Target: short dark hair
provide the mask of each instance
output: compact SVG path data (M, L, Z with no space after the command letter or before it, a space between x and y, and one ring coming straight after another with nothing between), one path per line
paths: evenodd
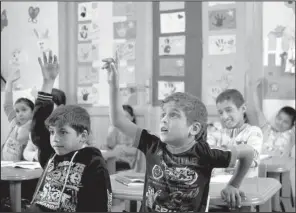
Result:
M52 92L53 101L57 106L64 105L66 104L66 97L65 93L61 90L54 88L53 87Z
M238 109L239 108L245 103L245 100L243 96L238 90L234 89L227 89L219 94L216 99L216 104L220 103L224 101L232 101L235 105ZM244 117L245 123L249 123L247 122L249 121L247 116L245 112L244 114Z
M206 141L207 134L206 136L207 130L206 132L207 125L208 113L206 107L202 101L198 98L188 93L178 92L176 92L166 97L161 103L161 108L166 103L170 102L174 102L185 114L187 118L187 122L190 126L191 125L195 122L196 122L200 123L201 127L200 133L196 135L195 139L198 140L201 138Z
M282 107L279 111L278 114L282 112L286 114L291 118L292 124L291 126L293 126L295 122L296 118L296 110L293 108L289 106L284 106L286 107Z
M126 104L122 106L124 110L130 114L130 116L132 116L133 117L132 122L136 124L136 116L135 116L133 108L129 105Z
M90 133L91 125L90 116L86 109L76 105L59 105L46 120L45 123L47 127L52 126L56 126L61 127L65 125L69 125L70 126L79 134L83 133L84 130L87 130L89 134Z
M30 99L26 98L21 97L23 98L18 98L15 103L15 104L19 103L23 103L27 105L33 112L34 108L34 104Z

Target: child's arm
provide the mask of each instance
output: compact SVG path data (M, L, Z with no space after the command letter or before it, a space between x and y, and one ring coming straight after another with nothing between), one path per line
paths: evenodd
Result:
M24 150L23 155L24 159L28 161L38 161L38 150L34 145L31 140L30 138Z
M38 159L42 167L44 167L50 157L54 152L54 151L50 144L50 136L49 132L44 123L45 121L53 111L54 104L53 104L51 92L54 84L55 79L58 74L58 69L57 58L55 55L53 61L52 57L52 53L50 51L49 60L48 62L46 56L43 52L43 57L44 65L39 57L38 59L39 63L41 67L43 76L43 83L42 88L40 92L38 92L38 96L36 100L33 114L32 125L32 129L31 133L32 141L39 149L39 155Z
M13 83L17 81L20 77L20 72L18 69L17 71L13 71L9 76L7 80L5 88L4 105L4 111L8 118L8 121L11 122L16 116L16 114L13 107L13 92L12 94Z
M117 69L116 68L113 59L106 59L102 61L107 63L102 67L108 70L108 72L109 92L110 106L110 112L109 116L110 116L111 125L112 125L117 128L123 133L128 136L135 139L138 129L137 125L136 125L127 118L124 116L122 106L119 102L119 86Z
M117 144L117 138L118 132L115 127L111 126L110 125L108 129L107 140L106 138L107 142L107 146L109 149L113 149Z
M252 126L250 130L250 133L247 140L247 144L253 148L254 150L254 156L253 161L251 167L258 167L260 162L260 156L262 152L263 142L263 135L262 131L259 127L253 126Z

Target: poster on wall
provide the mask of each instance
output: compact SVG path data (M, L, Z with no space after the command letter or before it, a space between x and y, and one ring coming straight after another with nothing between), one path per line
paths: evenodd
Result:
M113 10L113 16L124 16L135 17L136 8L135 8L136 6L134 2L118 2L114 1L112 6Z
M92 62L92 44L90 43L82 43L78 44L77 50L78 58L78 62Z
M136 37L136 21L128 20L129 21L118 22L114 22L114 39L135 39Z
M162 13L161 12L160 17L161 33L172 33L185 32L185 12L175 12L173 13Z
M209 36L208 39L208 54L211 55L222 55L236 53L236 35L217 35L213 36Z
M91 38L90 39L91 35L91 23L87 23L85 24L79 24L78 27L78 41L89 41Z
M162 11L174 10L183 9L185 8L185 2L183 1L173 1L175 2L160 1L159 4L159 10Z
M84 3L78 3L78 21L87 21L91 20L92 16L92 2L86 2Z
M80 85L77 89L77 100L78 104L96 104L98 99L98 89L96 87L92 86L86 86L82 87Z
M135 49L136 47L135 40L128 40L130 41L120 42L114 42L114 56L117 51L118 55L119 60L134 60L135 58Z
M225 9L221 10L215 10L209 11L209 19L208 17L209 23L209 30L212 31L216 30L235 29L236 27L236 9Z
M185 89L184 82L178 81L173 82L171 81L158 81L158 100L162 100L168 96L176 92L185 92Z
M100 68L96 68L88 66L78 66L78 83L79 85L84 84L98 83L99 81L99 73L98 69Z
M169 36L167 37L160 37L159 40L159 55L184 55L185 53L185 36Z
M162 76L184 76L184 68L185 64L184 62L184 58L160 58L159 61L159 75Z

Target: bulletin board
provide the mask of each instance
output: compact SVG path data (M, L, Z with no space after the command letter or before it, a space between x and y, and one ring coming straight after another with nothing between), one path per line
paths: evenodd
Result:
M107 71L101 69L103 64L102 59L112 57L117 57L119 62L118 66L120 89L123 104L127 102L131 105L137 105L137 87L135 77L136 55L137 19L136 18L136 4L133 2L78 2L77 5L77 81L77 104L96 106L109 106L109 86L107 80Z
M181 1L175 2L166 2L153 2L153 62L152 85L152 105L156 106L160 104L160 101L172 93L177 92L187 92L201 98L201 86L202 64L202 2L185 2Z

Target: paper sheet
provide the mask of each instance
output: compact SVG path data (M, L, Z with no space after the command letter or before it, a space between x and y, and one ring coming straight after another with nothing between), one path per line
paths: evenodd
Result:
M79 43L77 49L78 53L77 51L78 57L78 62L91 62L92 60L92 44L90 43Z
M185 7L185 2L183 1L174 1L170 2L164 1L159 1L159 10L162 11L175 10L180 9L184 9Z
M90 2L86 2L84 3L78 3L78 21L84 21L91 20L92 11L91 13L92 6L92 3Z
M163 81L159 81L158 84L158 100L162 100L173 93L178 92L183 92L185 91L185 87L184 82L173 82Z
M128 20L129 21L118 22L114 22L114 39L135 39L136 37L136 30L137 28L136 21Z
M184 76L184 66L185 66L184 62L184 58L160 58L159 61L159 75L162 76Z
M88 41L90 40L91 30L91 23L86 23L88 24L79 24L78 27L78 41Z
M161 27L161 33L172 33L185 32L185 12L177 12L173 13L162 13L160 17Z
M222 55L234 53L236 52L236 35L216 35L214 36L209 36L208 41L208 51L209 55Z
M169 36L167 37L160 37L159 40L159 55L184 55L185 53L185 36Z
M209 30L211 31L216 30L235 29L236 27L236 9L224 9L222 10L217 10L209 11Z

